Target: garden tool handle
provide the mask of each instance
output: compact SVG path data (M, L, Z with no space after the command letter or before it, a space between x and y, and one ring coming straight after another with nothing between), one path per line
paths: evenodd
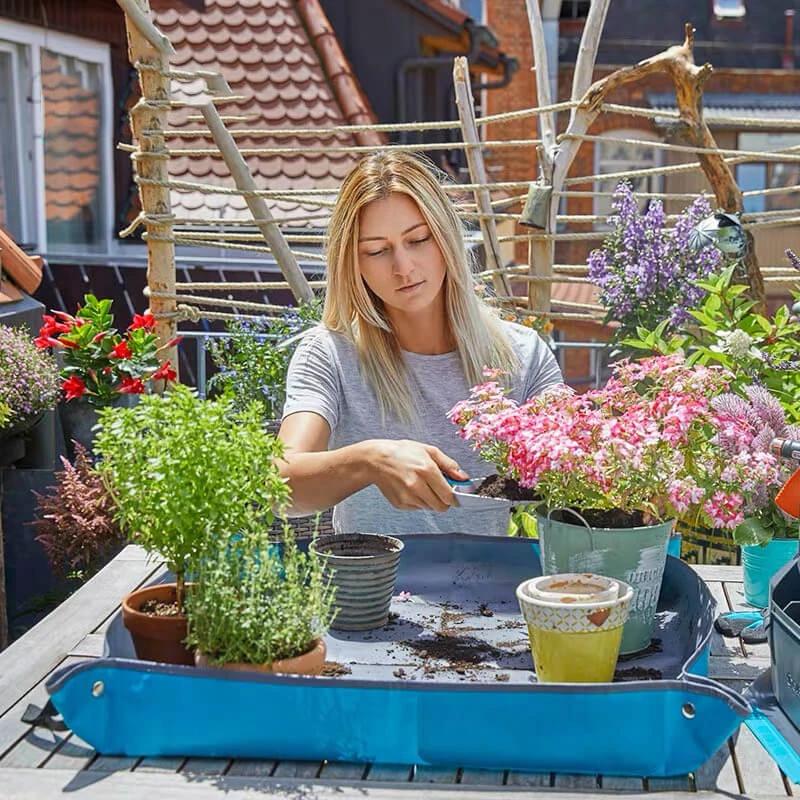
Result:
M796 440L781 438L774 438L771 443L770 448L774 455L784 459L800 462L800 441Z
M575 510L564 507L557 507L548 510L546 519L551 522L551 514L556 511L566 511L575 516L583 523L587 530L587 534L589 538L590 548L594 550L593 534L592 536L593 530L592 528L581 514Z

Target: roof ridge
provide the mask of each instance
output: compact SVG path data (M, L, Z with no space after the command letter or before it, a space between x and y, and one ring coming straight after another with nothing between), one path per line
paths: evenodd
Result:
M318 0L295 0L295 6L312 45L317 54L340 107L344 114L347 124L376 124L377 118L351 67L350 63L341 47L337 36ZM386 142L385 136L374 131L366 131L353 134L360 146L381 145Z

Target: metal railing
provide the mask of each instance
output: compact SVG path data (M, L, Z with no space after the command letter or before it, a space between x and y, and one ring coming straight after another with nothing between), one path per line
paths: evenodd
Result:
M604 383L608 376L608 354L611 346L608 342L598 341L583 342L551 340L549 344L555 354L563 373L565 368L566 351L589 350L589 369L585 375L573 376L565 375L568 383L576 386L598 388ZM196 343L195 362L195 384L201 398L206 396L208 379L207 348L207 340L230 338L231 334L227 332L183 331L179 334L187 340L192 340ZM265 338L277 338L264 334Z

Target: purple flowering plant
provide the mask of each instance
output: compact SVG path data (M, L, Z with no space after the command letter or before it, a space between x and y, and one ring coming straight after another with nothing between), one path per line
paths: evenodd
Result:
M743 387L742 395L730 393L722 394L712 400L711 405L715 412L712 442L721 450L727 462L720 479L735 485L743 501L741 519L733 533L734 541L740 545L763 545L775 538L789 538L795 534L796 524L780 511L774 503L777 492L790 476L794 468L779 459L770 450L771 441L777 437L795 439L800 438L800 427L788 424L782 404L764 387L752 384Z
M35 345L32 337L24 330L0 324L0 406L6 407L5 422L0 427L12 426L35 417L42 412L55 406L58 400L60 384L58 367L53 356L38 349Z
M667 327L677 328L690 318L689 311L703 301L706 291L696 282L719 270L723 260L721 253L711 245L694 252L688 242L694 226L711 213L709 202L703 197L698 198L679 215L674 227L666 228L667 218L661 201L653 201L644 212L640 210L630 183L622 181L616 188L612 205L615 212L607 218L612 229L600 248L591 252L588 259L588 276L600 289L600 301L608 310L606 322L615 321L620 324L615 337L618 341L636 332L639 327L651 328L666 320Z

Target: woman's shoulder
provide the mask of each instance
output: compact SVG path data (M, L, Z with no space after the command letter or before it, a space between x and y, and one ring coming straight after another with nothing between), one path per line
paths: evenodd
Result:
M501 329L508 339L515 353L523 360L527 360L531 354L540 350L548 348L547 344L537 332L533 329L518 323L501 319L499 322Z
M297 345L296 350L301 353L307 354L311 353L334 360L349 359L355 351L354 344L344 335L332 330L320 323L303 332Z

